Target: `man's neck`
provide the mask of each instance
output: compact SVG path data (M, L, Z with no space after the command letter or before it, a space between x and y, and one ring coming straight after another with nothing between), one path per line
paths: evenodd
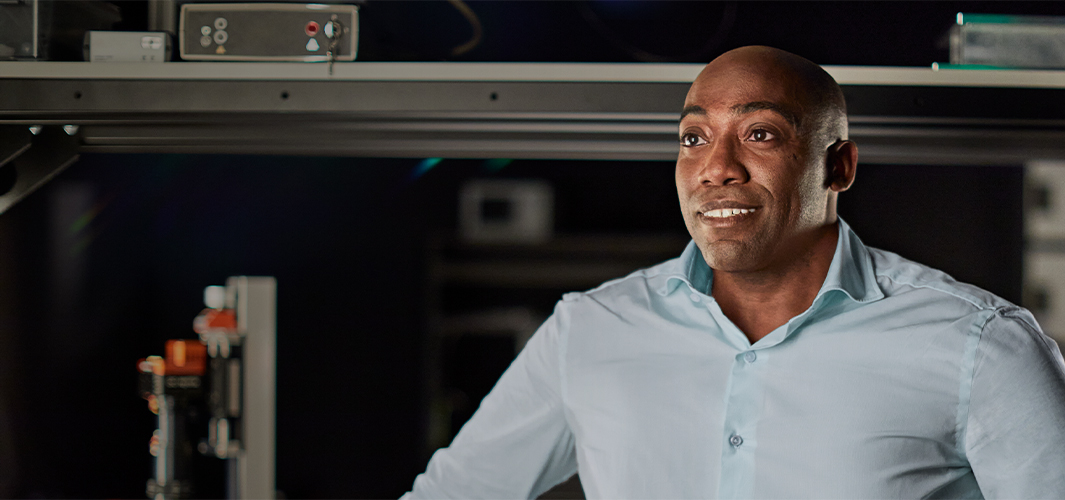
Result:
M804 247L808 249L805 253L797 255L767 269L751 272L724 272L714 271L712 294L724 313L748 338L753 344L810 307L826 278L838 240L838 222L820 229Z

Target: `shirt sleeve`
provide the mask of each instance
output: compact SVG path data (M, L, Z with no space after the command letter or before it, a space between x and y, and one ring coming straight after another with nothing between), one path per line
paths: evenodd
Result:
M577 470L574 440L563 411L560 364L562 330L565 326L564 315L557 306L555 313L539 328L447 448L440 449L432 457L425 472L416 477L412 491L404 495L401 499L478 498L509 499L535 497L573 475Z
M1065 363L1055 342L1042 333L1028 311L1017 307L999 311L987 321L980 336L974 364L965 439L965 451L984 498L1042 498L1065 498L1065 370Z

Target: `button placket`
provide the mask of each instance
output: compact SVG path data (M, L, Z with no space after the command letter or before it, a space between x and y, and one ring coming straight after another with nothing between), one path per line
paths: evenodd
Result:
M736 351L733 358L734 362L730 379L729 396L725 407L724 432L722 439L721 467L718 493L721 498L745 498L750 496L754 490L758 424L762 416L764 396L763 378L765 374L759 365L753 362L761 357L759 353L749 345Z

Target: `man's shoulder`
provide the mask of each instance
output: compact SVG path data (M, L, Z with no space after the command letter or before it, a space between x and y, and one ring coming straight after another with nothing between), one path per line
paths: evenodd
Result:
M585 298L601 303L615 300L620 297L630 297L638 296L648 293L654 293L666 286L671 278L678 279L684 279L681 270L681 257L676 257L652 266L636 270L625 276L609 280L589 290L567 293L563 295L562 301L567 303L578 302Z
M986 290L974 285L958 281L948 274L932 267L912 261L892 252L867 246L878 284L887 297L896 296L905 293L914 293L927 294L929 300L961 301L979 310L1017 308L1014 304Z

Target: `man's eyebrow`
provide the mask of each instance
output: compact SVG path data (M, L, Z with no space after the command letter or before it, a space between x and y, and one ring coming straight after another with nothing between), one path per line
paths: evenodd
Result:
M690 105L685 107L684 108L680 117L681 121L685 117L691 114L702 115L706 115L706 110L700 106L696 105Z
M730 108L734 115L742 115L762 110L767 110L772 111L778 114L786 120L796 129L800 129L800 123L798 117L790 111L772 102L764 101L755 101L742 104L735 105Z

